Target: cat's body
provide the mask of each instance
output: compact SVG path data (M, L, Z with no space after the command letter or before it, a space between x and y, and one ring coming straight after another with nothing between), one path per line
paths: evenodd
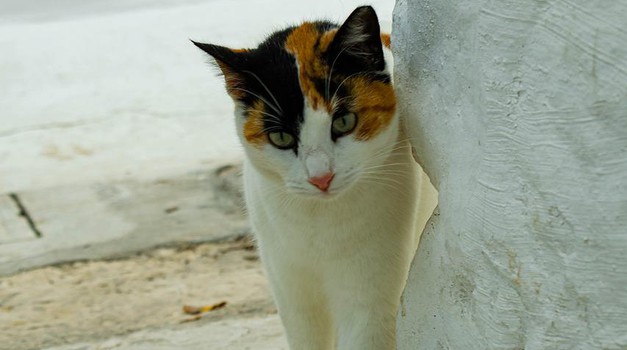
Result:
M371 7L359 7L341 27L327 22L309 22L276 33L254 50L234 50L207 44L195 44L215 58L226 77L227 90L235 102L237 127L246 155L244 174L246 204L261 255L292 350L328 350L333 349L386 350L395 348L395 320L400 298L416 243L416 223L420 176L411 155L409 144L401 131L391 79L391 56L388 50L390 36L380 35L376 15Z
M416 169L407 148L397 149L387 160L387 164L400 163L393 167L400 172L379 183L366 181L355 185L338 201L325 201L306 199L287 201L281 196L267 191L277 186L276 181L257 172L253 165L246 163L245 177L246 199L253 228L257 234L260 251L292 349L297 350L321 350L334 349L333 344L337 343L337 349L393 349L396 312L409 265L415 246L414 215L416 208ZM403 184L394 189L390 184Z

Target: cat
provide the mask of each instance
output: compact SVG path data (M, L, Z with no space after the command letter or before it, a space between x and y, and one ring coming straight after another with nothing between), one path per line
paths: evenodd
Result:
M354 10L342 25L325 21L307 22L274 33L254 49L235 49L209 44L193 43L213 58L224 76L227 92L234 101L238 135L245 150L244 183L246 208L291 350L320 350L335 349L386 350L395 348L395 326L397 309L417 240L418 199L421 177L400 124L392 80L392 60L389 34L381 34L377 15L371 6L362 6Z

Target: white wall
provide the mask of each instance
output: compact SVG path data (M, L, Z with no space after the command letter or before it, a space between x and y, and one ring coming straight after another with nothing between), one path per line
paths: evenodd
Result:
M398 95L420 160L440 192L439 212L433 217L424 234L410 276L399 316L399 349L627 349L627 2L623 0L533 0L464 0L458 1L398 0L394 16L394 43Z

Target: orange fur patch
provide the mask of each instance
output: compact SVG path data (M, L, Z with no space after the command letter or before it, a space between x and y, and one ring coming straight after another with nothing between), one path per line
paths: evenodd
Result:
M253 104L249 112L247 113L246 120L243 126L243 134L246 140L250 143L258 147L263 146L267 141L266 135L264 129L263 112L265 112L265 108L264 103L260 100L256 100Z
M332 107L315 88L314 79L324 79L328 73L328 67L324 61L320 58L320 51L316 51L316 44L320 38L320 43L325 45L324 50L331 42L335 33L326 32L324 36L317 29L313 23L307 22L293 30L286 40L285 49L295 56L299 69L299 82L304 96L308 101L314 110L323 107L330 111Z
M234 99L237 100L241 99L245 96L244 92L239 89L241 85L242 80L238 74L233 72L229 67L217 59L216 61L224 76L227 93Z
M382 33L380 37L381 37L382 44L386 47L386 48L391 49L391 38L390 34Z
M351 79L347 84L350 88L353 99L352 104L350 109L356 112L359 118L357 128L355 132L358 140L364 141L372 138L389 125L393 118L396 110L396 100L394 90L390 84L379 81L370 81L363 77L356 77Z
M330 68L322 58L322 53L326 51L337 33L336 29L320 33L313 23L306 22L292 31L286 40L285 49L295 56L299 69L299 83L304 96L314 110L321 108L325 108L331 117L333 109L332 101L327 101L316 88L314 81L318 79L326 79ZM363 141L373 138L391 123L396 110L396 100L394 91L391 84L378 81L371 81L363 77L358 76L344 81L344 85L348 87L353 98L351 108L359 117L358 125L355 131L356 138ZM390 34L381 34L381 39L384 46L390 49L391 43Z

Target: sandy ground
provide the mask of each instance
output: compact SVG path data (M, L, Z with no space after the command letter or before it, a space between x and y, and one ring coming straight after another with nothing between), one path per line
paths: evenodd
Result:
M176 248L164 248L139 254L122 260L79 262L29 271L0 279L0 349L21 350L38 349L59 345L108 338L144 329L167 327L195 327L198 323L222 322L238 318L265 316L276 313L256 251L248 238L229 242ZM227 301L225 308L206 313L199 321L181 311L184 304L200 306Z

